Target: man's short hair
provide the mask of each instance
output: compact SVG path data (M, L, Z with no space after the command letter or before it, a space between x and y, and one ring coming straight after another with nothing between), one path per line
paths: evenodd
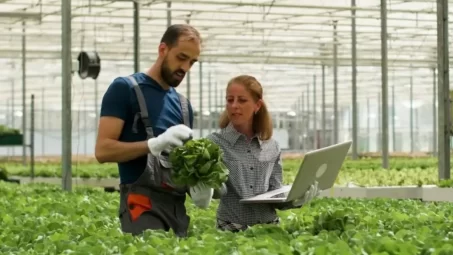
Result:
M176 24L169 26L163 35L162 40L161 38L161 43L165 43L168 47L175 47L177 44L181 36L187 36L189 41L190 40L194 40L194 39L198 40L201 44L202 40L200 34L195 28L190 25L186 24Z

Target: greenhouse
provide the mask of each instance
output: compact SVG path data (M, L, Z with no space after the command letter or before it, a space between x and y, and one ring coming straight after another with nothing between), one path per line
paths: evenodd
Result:
M453 125L450 82L450 1L444 0L147 0L0 0L0 230L0 254L201 254L417 254L453 254L452 217L453 183L450 178ZM186 156L181 165L194 171L197 179L205 171L225 170L217 177L228 190L221 198L213 198L207 208L198 207L192 194L188 194L184 203L190 220L187 237L180 237L174 231L148 230L140 237L123 232L120 220L123 178L120 169L125 152L109 156L119 160L101 160L101 141L108 131L101 127L109 92L118 78L134 74L149 76L155 63L160 63L163 34L175 24L185 24L197 30L200 36L200 53L175 90L190 102L193 119L191 123L192 140L183 146L185 153L223 134L222 115L242 102L232 103L229 80L240 75L252 75L262 86L262 99L269 112L273 132L270 143L260 140L259 147L238 151L219 142L223 152L207 148L203 159L219 160L202 167ZM280 161L272 162L274 169L281 164L282 185L292 186L291 192L314 172L319 183L319 194L301 206L288 209L276 209L279 224L255 224L240 232L223 231L216 227L232 192L243 200L270 191L274 176L267 172L269 144L276 144ZM310 168L322 166L332 176L324 177ZM239 185L251 186L249 191L240 191ZM145 98L147 105L153 105L153 99ZM263 201L266 207L281 207ZM340 156L346 144L345 158ZM169 156L175 165L176 157Z

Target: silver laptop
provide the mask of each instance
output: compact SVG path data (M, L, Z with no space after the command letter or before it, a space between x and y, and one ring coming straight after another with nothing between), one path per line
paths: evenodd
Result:
M309 152L305 155L295 179L292 185L285 185L279 189L267 192L253 197L240 200L240 203L281 203L291 201L302 198L305 193L309 188L312 183L316 180L318 181L318 190L325 190L331 188L334 184L343 163L351 146L352 141L348 141L337 144Z

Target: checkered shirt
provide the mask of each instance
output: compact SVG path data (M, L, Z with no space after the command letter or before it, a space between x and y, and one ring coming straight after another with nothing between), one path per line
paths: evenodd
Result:
M243 226L250 226L262 223L271 223L279 219L276 213L277 205L269 204L240 204L239 200L243 198L247 198L261 194L282 187L282 169L281 152L278 143L272 139L265 141L260 140L255 135L249 144L246 137L235 130L231 124L218 132L210 134L207 138L211 140L220 146L224 153L224 163L230 172L229 178L226 184L228 191L221 199L217 212L217 219L230 225L235 224ZM224 225L218 222L217 226Z

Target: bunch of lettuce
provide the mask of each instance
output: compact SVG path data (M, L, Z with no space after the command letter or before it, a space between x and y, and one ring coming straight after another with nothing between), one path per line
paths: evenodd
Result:
M190 140L183 145L175 148L170 152L169 159L172 165L172 179L175 184L180 185L186 185L190 187L201 185L217 189L221 187L228 179L229 171L222 161L223 152L218 145L206 138Z

